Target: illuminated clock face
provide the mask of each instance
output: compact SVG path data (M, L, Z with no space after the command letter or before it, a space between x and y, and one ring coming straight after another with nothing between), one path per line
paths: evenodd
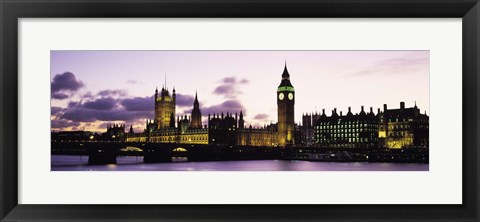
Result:
M279 99L282 100L284 99L284 94L282 93L281 92L278 96Z
M293 100L294 96L293 93L289 93L288 96L289 100Z

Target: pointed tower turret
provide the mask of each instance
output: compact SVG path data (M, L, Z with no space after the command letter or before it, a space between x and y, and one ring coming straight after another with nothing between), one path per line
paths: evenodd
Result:
M191 128L202 128L201 111L200 111L198 98L197 91L195 94L195 98L191 115L192 120L191 123Z
M194 109L195 107L198 108L199 106L197 91L196 91L195 95L194 104Z
M290 77L290 75L289 75L286 63L286 62L285 60L285 65L284 70L282 74L282 79L289 79Z
M366 115L365 110L364 112L364 107L362 104L361 109L360 115Z
M241 109L239 116L239 124L238 128L242 129L243 127L244 129L244 124L243 113Z
M175 104L176 98L176 93L175 86L173 86L172 95L172 97Z

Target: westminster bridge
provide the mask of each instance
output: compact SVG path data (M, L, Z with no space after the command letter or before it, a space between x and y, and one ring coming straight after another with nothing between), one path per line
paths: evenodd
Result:
M287 148L238 146L211 144L190 144L168 143L142 142L102 141L80 141L76 140L68 141L52 141L52 154L81 155L89 155L89 164L115 164L117 156L143 156L144 163L172 162L173 157L186 157L188 161L215 161L238 160L267 160L271 159L298 160L340 162L356 161L363 162L396 162L425 163L429 163L429 150L424 148L394 149L364 149L348 148L344 149L334 148L322 148L297 146Z
M190 161L204 161L227 160L253 160L278 159L287 154L285 150L275 149L271 147L254 147L205 144L190 144L168 143L142 142L103 141L83 141L73 140L71 141L52 141L52 154L85 155L89 155L89 164L116 164L116 156L143 156L144 163L171 162L173 157L185 157Z

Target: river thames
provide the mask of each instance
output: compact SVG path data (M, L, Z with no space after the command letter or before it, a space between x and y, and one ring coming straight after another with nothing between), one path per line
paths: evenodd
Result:
M117 164L99 165L88 165L88 156L51 155L51 170L54 171L429 171L429 164L405 163L379 163L357 162L320 162L302 161L280 160L259 160L237 161L220 161L198 162L185 162L181 161L169 163L143 163L143 157L117 157Z

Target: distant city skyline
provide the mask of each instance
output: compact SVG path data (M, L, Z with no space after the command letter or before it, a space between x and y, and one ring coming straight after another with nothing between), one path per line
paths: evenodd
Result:
M189 115L193 107L193 101L196 91L204 121L208 114L227 112L236 113L243 109L246 125L262 126L266 124L277 122L276 88L280 83L283 70L286 62L292 83L296 90L295 122L300 124L302 114L324 110L328 116L334 108L346 114L349 106L355 114L364 106L367 112L371 106L375 112L385 104L390 108L398 108L403 100L409 108L416 103L423 113L429 114L429 51L51 51L52 114L51 112L52 130L84 130L100 132L105 131L107 123L124 123L129 127L131 123L137 133L145 129L145 119L153 119L154 96L155 88L166 87L171 92L174 86L177 93L177 115Z

